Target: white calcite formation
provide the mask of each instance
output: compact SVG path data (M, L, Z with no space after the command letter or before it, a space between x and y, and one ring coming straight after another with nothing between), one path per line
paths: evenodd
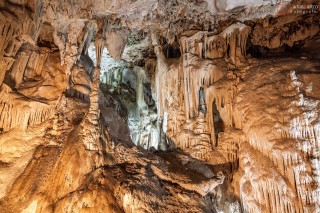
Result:
M195 158L208 160L210 157L210 152L216 145L216 140L214 122L214 105L223 108L219 112L225 126L232 126L232 120L231 114L232 108L233 89L228 87L221 91L214 84L225 76L225 72L217 67L211 59L225 58L228 61L239 66L241 61L245 56L245 48L247 38L250 28L242 24L237 23L228 27L221 34L209 36L207 32L199 32L189 37L182 37L180 41L182 46L182 60L178 61L174 64L170 64L162 53L161 48L157 45L155 50L157 57L157 70L155 76L155 85L157 97L157 108L161 117L168 126L166 130L168 137L175 142L176 146L183 150L187 150ZM155 40L153 44L158 44Z

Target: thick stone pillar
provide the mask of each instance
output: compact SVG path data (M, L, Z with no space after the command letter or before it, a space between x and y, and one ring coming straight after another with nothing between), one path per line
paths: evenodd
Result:
M88 113L86 117L82 123L83 129L84 141L85 145L88 150L97 150L99 149L98 144L100 134L99 127L100 110L99 109L99 101L100 79L100 68L101 60L105 42L105 39L100 35L99 37L99 34L96 38L95 44L96 52L96 57L97 63L94 72L93 78L93 82L90 95L89 97L90 101L90 105Z

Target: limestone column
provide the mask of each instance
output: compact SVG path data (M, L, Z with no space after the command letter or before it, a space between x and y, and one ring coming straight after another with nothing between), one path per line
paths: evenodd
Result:
M141 109L146 105L144 99L143 80L144 82L145 76L145 72L143 68L136 66L134 68L134 72L136 76L136 102L139 109Z
M167 150L166 135L163 131L163 119L164 113L163 104L163 100L161 99L165 98L161 96L162 92L161 83L163 75L169 68L168 69L168 64L166 59L163 53L161 45L159 45L157 34L153 33L151 35L152 45L154 46L154 50L157 57L157 68L155 76L155 84L157 100L158 119L158 123L157 130L159 134L159 140L158 149L163 150Z
M90 101L90 105L88 113L86 117L82 123L83 128L84 142L85 145L88 150L98 150L98 146L97 142L99 138L100 131L99 130L99 120L100 116L99 103L100 76L100 67L102 55L105 43L105 39L102 35L98 34L96 38L95 44L96 52L96 66L94 70L93 81L91 92L89 97Z

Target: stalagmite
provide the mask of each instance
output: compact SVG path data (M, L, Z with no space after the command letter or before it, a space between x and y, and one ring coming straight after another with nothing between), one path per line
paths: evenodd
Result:
M133 70L136 76L136 101L139 109L141 109L145 106L144 95L143 86L143 82L145 78L145 72L143 68L135 66Z
M156 56L157 54L157 69L155 75L155 85L157 97L157 108L159 112L160 116L162 116L164 112L163 105L163 99L162 97L163 93L161 90L161 79L164 79L164 75L168 69L168 66L164 55L162 51L162 49L158 43L158 39L156 34L152 32L151 36L152 44L154 45Z
M89 110L86 116L82 122L83 131L82 133L84 137L84 144L88 150L98 150L99 131L100 126L99 125L100 112L99 107L99 103L100 81L100 71L101 59L105 43L105 39L100 33L100 36L97 36L95 43L96 53L96 66L93 75L93 81L90 96L89 94L90 104Z
M230 59L232 64L237 65L235 66L240 66L242 63L246 54L246 44L249 33L251 32L251 28L243 24L239 23L230 26L225 29L222 33L222 37L226 39L227 55Z

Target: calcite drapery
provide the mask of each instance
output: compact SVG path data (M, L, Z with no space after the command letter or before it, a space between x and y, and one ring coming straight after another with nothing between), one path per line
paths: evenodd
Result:
M191 36L182 36L180 39L181 46L181 50L182 54L186 53L198 56L200 58L214 59L226 57L233 64L237 66L241 65L244 58L246 54L246 45L248 36L251 31L250 27L244 24L240 23L236 23L229 26L220 33L221 34L216 35L211 32L203 31L198 32ZM188 55L187 54L186 59L187 60Z
M225 75L223 70L218 70L211 60L206 59L211 57L216 58L226 57L232 63L239 66L245 55L245 49L247 36L251 29L245 25L237 23L226 28L221 34L209 36L207 32L199 32L190 37L183 37L180 39L182 55L182 61L175 64L169 65L167 60L162 53L161 47L158 46L155 35L151 35L157 56L157 71L155 77L157 100L157 104L160 116L165 119L164 123L169 123L167 128L169 138L176 142L176 145L184 150L191 150L196 149L194 156L201 159L209 159L211 151L216 144L216 136L213 118L213 104L216 103L220 110L226 126L232 126L232 109L233 89L228 87L222 91L217 89L213 84L221 79ZM203 115L203 111L199 110L200 91L202 91L204 97L207 104L208 112L208 116ZM198 131L194 129L193 123L202 124ZM181 118L181 113L185 113L185 118ZM188 131L194 132L193 137ZM221 51L219 45L223 45ZM185 127L181 125L186 122ZM169 116L164 116L167 112ZM229 51L226 50L229 45ZM166 121L167 117L170 121Z

